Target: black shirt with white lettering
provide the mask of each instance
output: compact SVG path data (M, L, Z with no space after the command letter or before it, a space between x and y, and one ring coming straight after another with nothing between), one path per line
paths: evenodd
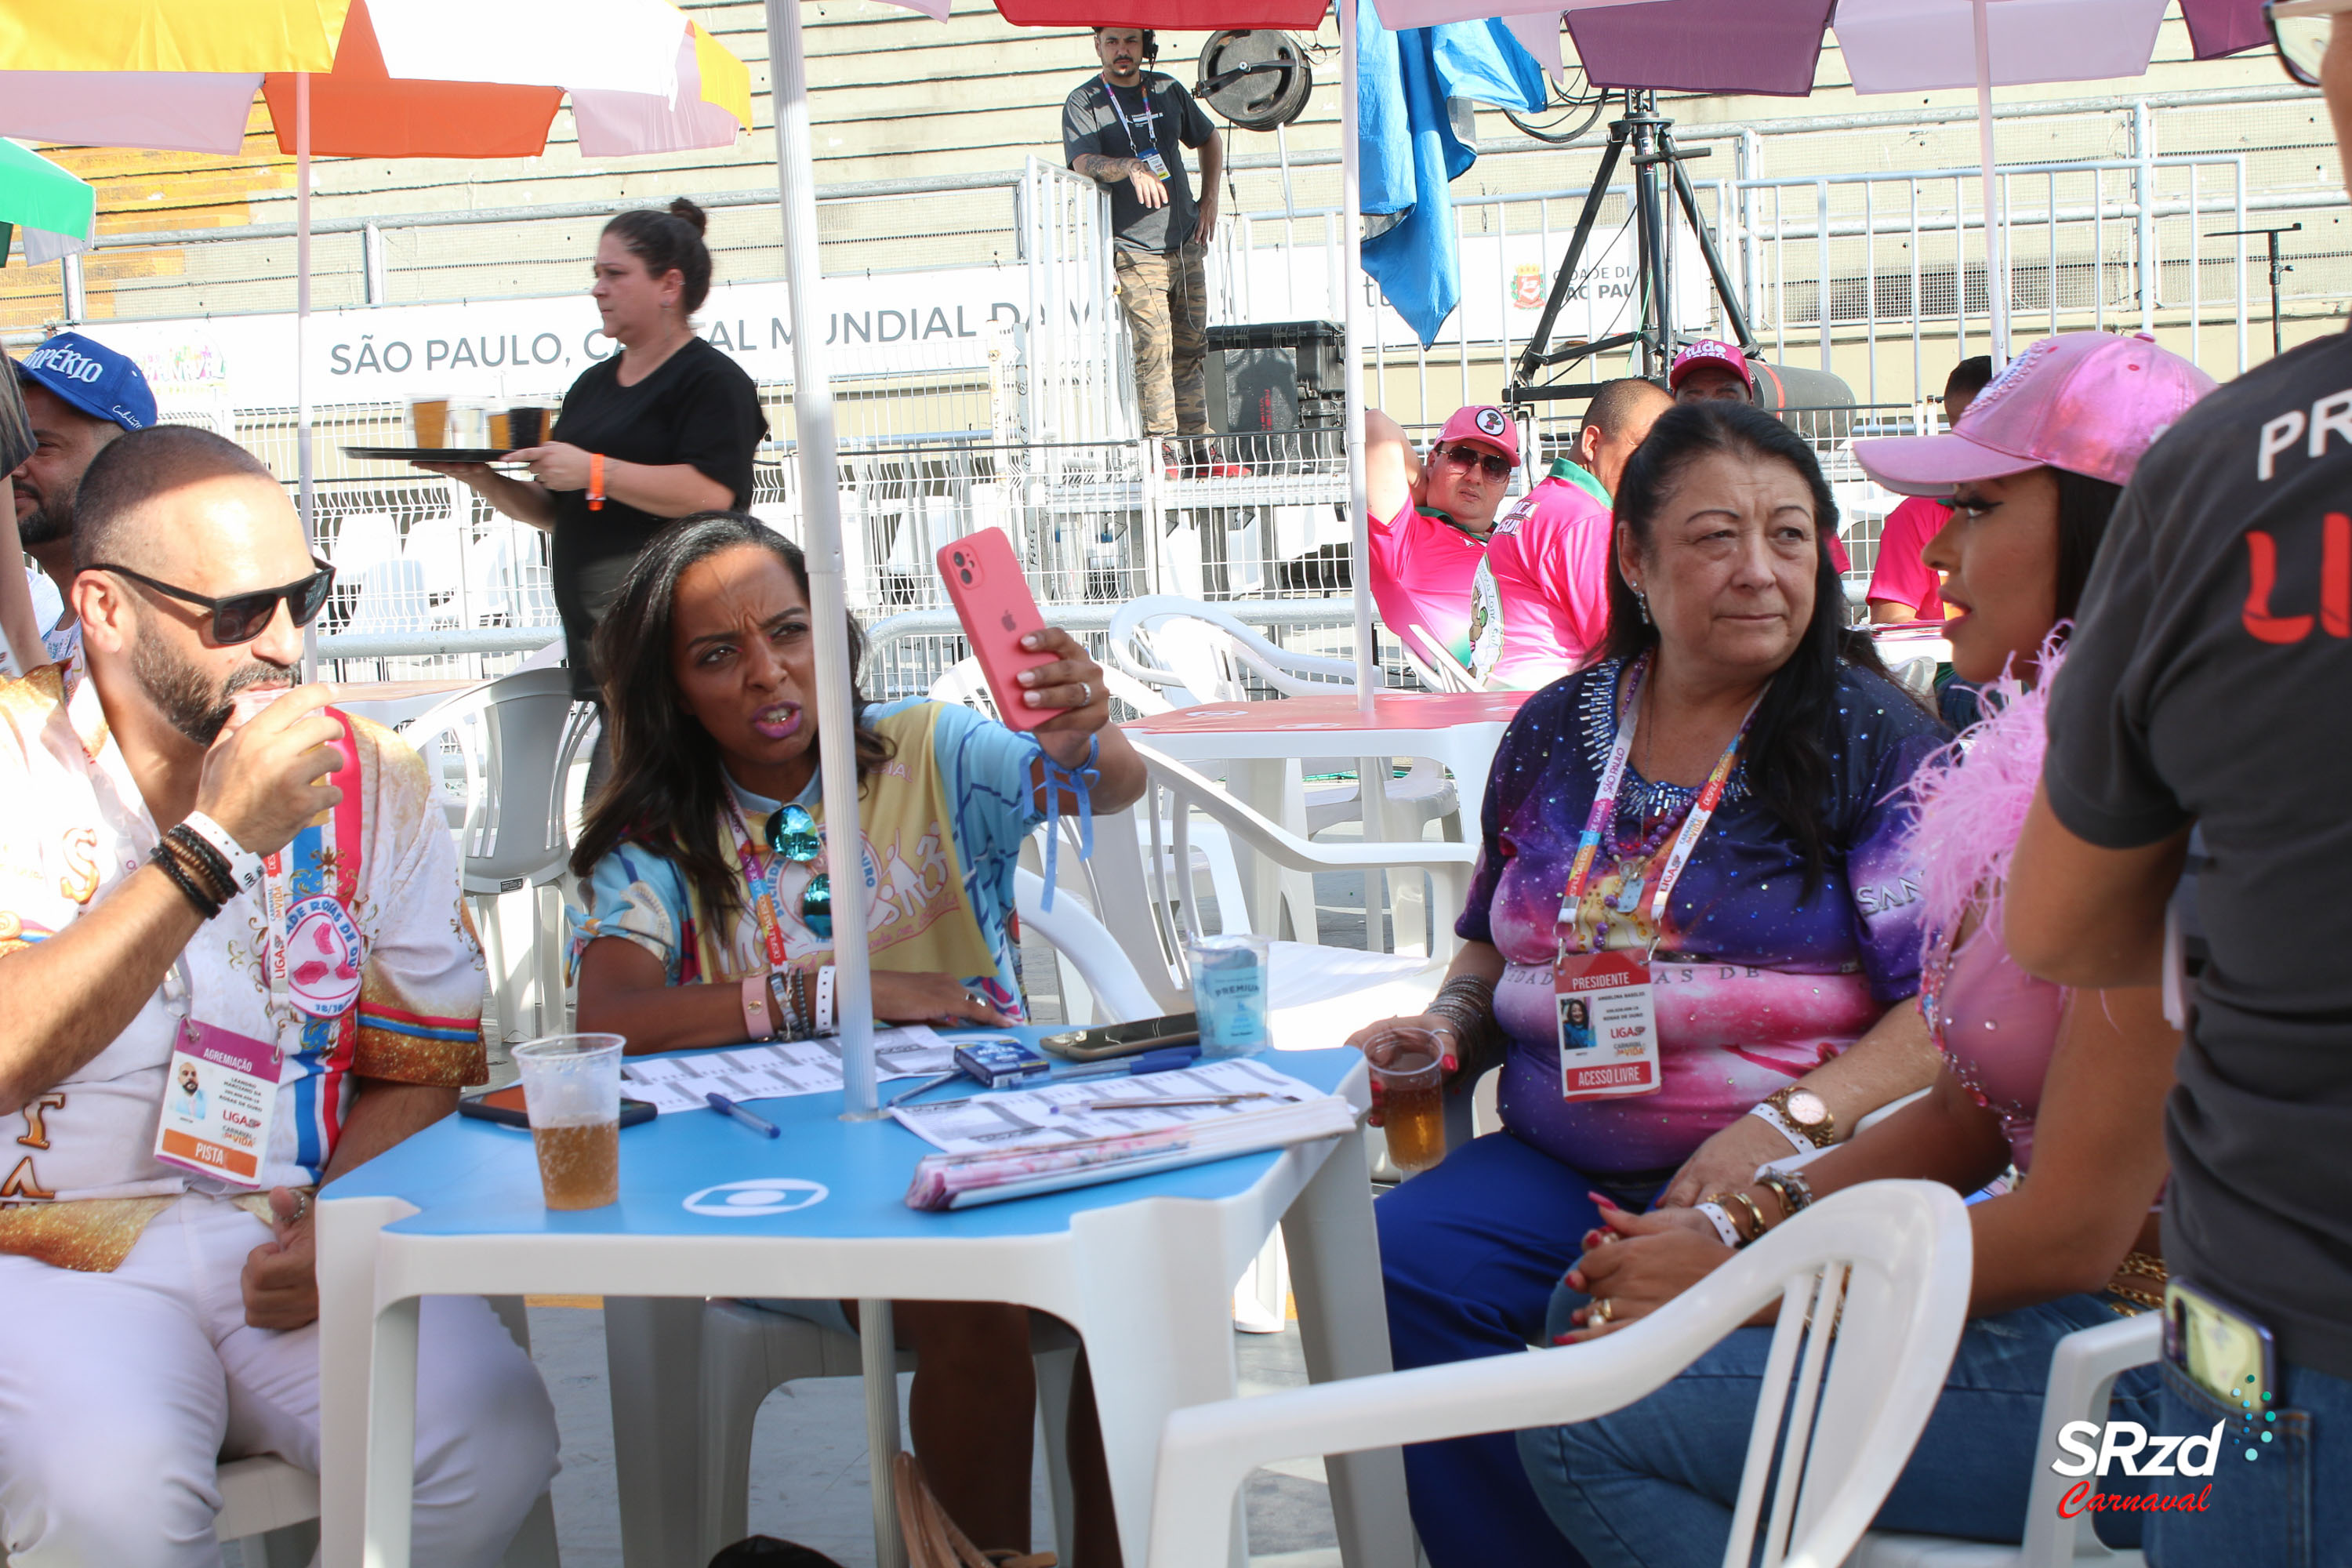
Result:
M1082 154L1096 153L1116 158L1139 158L1155 147L1167 165L1168 203L1160 208L1147 208L1126 179L1110 185L1115 246L1122 250L1174 253L1195 236L1198 211L1179 147L1200 148L1215 133L1212 122L1182 86L1165 74L1145 70L1139 89L1114 89L1097 74L1071 93L1064 107L1063 135L1066 164L1074 164Z
M2150 846L2198 823L2211 859L2196 880L2198 909L2210 945L2167 1118L2173 1173L2164 1209L2168 1266L2267 1324L2283 1356L2339 1377L2352 1377L2352 339L2340 334L2300 348L2206 397L2148 452L2119 504L2084 598L2081 624L2053 691L2045 782L2054 814L2078 838L2116 850Z
M644 380L627 387L618 384L619 353L585 370L570 389L550 437L616 460L646 465L690 465L729 489L733 508L751 504L755 453L768 428L753 381L728 354L698 337L685 343ZM595 696L589 643L595 626L642 547L668 521L608 497L600 510L591 510L585 489L551 492L557 512L552 542L552 590L566 636L575 693Z

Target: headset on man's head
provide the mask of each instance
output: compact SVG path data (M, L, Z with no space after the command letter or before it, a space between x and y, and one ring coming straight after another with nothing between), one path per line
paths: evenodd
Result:
M1156 64L1159 49L1154 28L1143 28L1141 32L1141 55L1145 64ZM1102 26L1092 27L1092 33L1097 37L1106 28Z

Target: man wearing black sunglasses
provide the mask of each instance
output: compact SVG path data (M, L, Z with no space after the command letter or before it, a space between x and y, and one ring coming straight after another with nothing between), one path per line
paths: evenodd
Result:
M75 496L73 602L84 631L85 679L49 665L0 692L0 1114L18 1121L0 1190L0 1297L13 1331L0 1345L0 1537L17 1560L152 1564L186 1560L212 1544L218 1460L268 1451L318 1468L319 1354L313 1191L451 1111L458 1086L482 1079L482 962L460 904L454 850L423 762L390 733L329 710L325 688L291 689L306 622L322 606L332 576L316 564L283 488L247 452L206 431L167 425L119 436L91 460ZM436 1300L423 1308L415 1547L419 1562L492 1565L555 1468L553 1415L534 1369L478 1299ZM205 1100L170 1091L194 1069Z
M1367 499L1370 528L1370 589L1384 623L1421 662L1449 658L1467 668L1475 622L1492 621L1500 608L1488 604L1482 618L1474 601L1475 580L1520 453L1517 426L1503 408L1471 405L1453 414L1423 461L1400 425L1377 409L1366 414Z

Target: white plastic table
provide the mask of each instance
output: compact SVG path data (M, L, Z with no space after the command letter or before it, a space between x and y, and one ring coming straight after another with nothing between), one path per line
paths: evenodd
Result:
M845 1123L835 1095L760 1101L785 1136L771 1142L711 1112L677 1112L623 1134L621 1202L584 1213L545 1210L528 1134L452 1116L336 1183L319 1208L324 1561L332 1568L399 1568L408 1563L418 1299L429 1293L987 1300L1025 1304L1068 1322L1087 1344L1124 1553L1144 1563L1158 1437L1170 1410L1234 1395L1232 1287L1278 1222L1286 1238L1310 1377L1318 1382L1391 1369L1365 1147L1360 1134L1171 1173L950 1214L912 1212L901 1201L924 1143L892 1122ZM1390 1449L1329 1460L1330 1490L1344 1561L1353 1568L1412 1568L1401 1456ZM1340 1048L1281 1053L1273 1065L1367 1107L1361 1056ZM1235 1563L1245 1560L1236 1510Z

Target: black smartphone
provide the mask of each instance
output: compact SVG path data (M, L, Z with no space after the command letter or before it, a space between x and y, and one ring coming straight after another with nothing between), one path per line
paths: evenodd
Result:
M528 1129L529 1124L522 1087L519 1083L501 1089L461 1098L458 1111L459 1115L511 1127ZM654 1120L656 1112L653 1104L624 1097L620 1103L619 1127L624 1129Z
M1200 1038L1196 1013L1187 1012L1162 1017L1101 1026L1044 1036L1039 1043L1045 1052L1072 1061L1087 1062L1118 1058L1164 1047L1195 1042Z

